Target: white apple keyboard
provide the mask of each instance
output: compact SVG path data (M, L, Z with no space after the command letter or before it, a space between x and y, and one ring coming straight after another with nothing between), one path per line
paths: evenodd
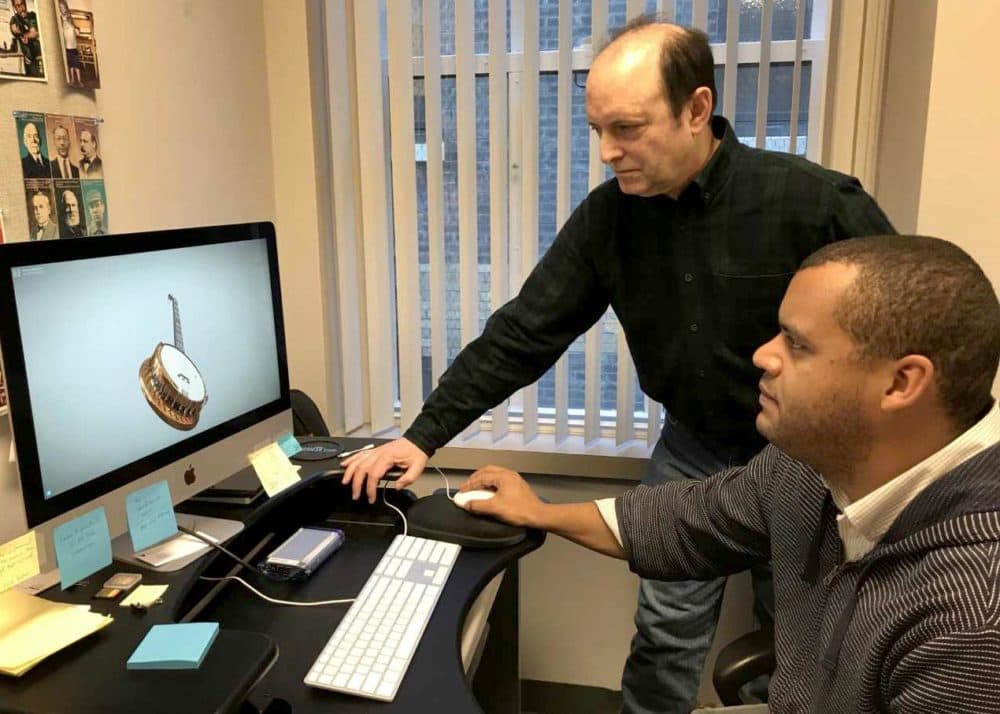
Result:
M461 548L455 544L411 536L397 535L368 579L361 592L316 659L303 681L309 686L385 701L393 700Z

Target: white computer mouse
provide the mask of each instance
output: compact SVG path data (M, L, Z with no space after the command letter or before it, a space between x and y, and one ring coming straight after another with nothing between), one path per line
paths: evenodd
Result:
M457 506L464 507L469 501L487 500L492 499L497 493L492 490L484 489L482 490L472 490L463 492L459 492L455 494L453 501Z

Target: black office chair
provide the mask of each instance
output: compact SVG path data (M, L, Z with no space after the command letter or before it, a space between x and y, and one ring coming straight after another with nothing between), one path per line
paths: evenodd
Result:
M772 623L760 629L748 633L736 639L721 650L717 658L713 672L713 685L722 704L726 706L745 704L739 693L742 687L761 675L770 674L775 666L774 633Z
M300 390L296 389L290 389L290 398L293 420L293 435L298 436L331 436L323 417L317 406L309 396Z

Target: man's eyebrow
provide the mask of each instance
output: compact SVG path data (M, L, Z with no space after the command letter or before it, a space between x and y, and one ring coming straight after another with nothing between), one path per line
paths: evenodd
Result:
M780 330L797 342L808 342L807 338L803 333L792 326L784 322L779 322Z

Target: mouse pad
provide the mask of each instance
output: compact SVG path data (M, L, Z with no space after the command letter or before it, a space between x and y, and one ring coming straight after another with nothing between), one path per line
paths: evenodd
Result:
M527 536L524 528L505 524L488 517L474 515L457 506L443 492L439 492L419 499L406 511L409 534L458 544L464 547L479 548L498 548L509 547L518 543Z
M331 459L335 458L343 449L342 445L337 441L328 437L302 437L300 441L302 449L291 457L292 461L300 462L317 461Z

